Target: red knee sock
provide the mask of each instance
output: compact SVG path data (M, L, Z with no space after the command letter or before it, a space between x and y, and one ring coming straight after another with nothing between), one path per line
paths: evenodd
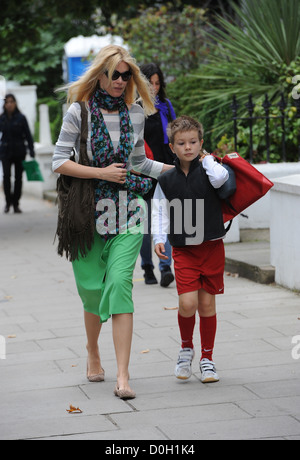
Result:
M189 318L182 317L178 312L178 322L181 336L182 344L182 348L194 348L193 343L193 335L195 324L195 315Z
M217 326L217 316L215 315L211 317L200 317L200 328L201 346L202 354L201 359L206 358L212 361L212 357L216 332Z

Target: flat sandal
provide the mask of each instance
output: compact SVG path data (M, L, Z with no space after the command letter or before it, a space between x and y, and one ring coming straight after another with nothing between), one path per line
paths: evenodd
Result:
M117 385L115 386L114 392L115 396L116 396L123 400L129 399L133 399L136 397L136 393L133 390L119 389Z

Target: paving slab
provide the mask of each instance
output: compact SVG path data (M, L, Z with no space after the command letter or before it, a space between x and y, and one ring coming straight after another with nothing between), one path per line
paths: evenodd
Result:
M300 350L293 338L300 337L300 294L273 284L264 284L236 275L233 271L225 273L225 294L217 298L218 326L214 357L221 382L204 386L200 380L199 361L200 355L199 318L195 328L195 356L192 378L186 382L177 381L173 374L180 342L177 320L178 297L175 282L167 288L145 285L139 259L134 273L133 292L135 307L133 343L130 367L131 383L137 394L136 400L122 401L113 395L116 378L116 367L110 321L103 326L99 342L106 379L104 383L89 383L86 378L85 334L82 308L76 289L71 266L67 261L57 256L54 240L57 211L53 203L26 196L22 200L23 215L0 214L0 336L4 337L6 348L6 359L0 359L0 439L83 440L100 440L106 442L149 440L154 442L188 440L195 442L205 439L292 439L300 438ZM246 242L228 249L237 261L249 263L250 251L253 264L264 263L268 250L267 239L263 242ZM68 414L70 404L83 410L81 414ZM158 262L155 258L155 274L159 279ZM0 197L0 210L4 207L3 197Z

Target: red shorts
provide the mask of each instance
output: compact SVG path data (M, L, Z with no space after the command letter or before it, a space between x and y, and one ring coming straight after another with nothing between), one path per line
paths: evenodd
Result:
M211 295L224 294L224 281L225 253L223 239L213 241L207 241L199 245L193 245L182 247L173 247L173 256L176 282L177 286L178 295L203 289Z

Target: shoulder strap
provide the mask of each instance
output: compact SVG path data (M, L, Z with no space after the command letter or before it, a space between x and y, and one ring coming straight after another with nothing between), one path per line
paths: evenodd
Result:
M88 126L88 114L86 106L84 101L77 101L80 105L81 109L81 129L80 144L80 148L79 163L83 165L88 166L90 165L89 160L87 154L87 148Z

